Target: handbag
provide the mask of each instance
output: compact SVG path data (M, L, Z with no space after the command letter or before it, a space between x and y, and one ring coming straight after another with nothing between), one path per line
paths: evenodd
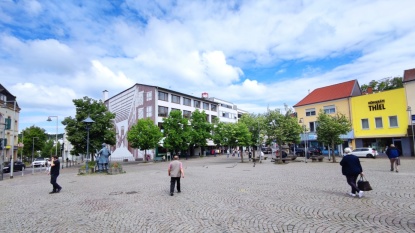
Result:
M362 176L360 176L360 178L357 184L359 189L359 190L364 191L371 191L372 189L371 185L370 185L369 181L368 181Z

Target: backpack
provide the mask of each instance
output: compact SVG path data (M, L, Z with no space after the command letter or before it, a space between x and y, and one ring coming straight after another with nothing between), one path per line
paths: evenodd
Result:
M399 151L395 148L394 148L390 150L390 157L394 158L399 157Z

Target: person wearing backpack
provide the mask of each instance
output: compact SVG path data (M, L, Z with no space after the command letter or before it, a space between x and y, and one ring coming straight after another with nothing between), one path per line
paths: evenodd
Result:
M401 154L401 152L396 148L394 144L391 144L389 148L387 149L386 153L389 159L390 159L391 169L392 173L395 170L398 174L398 166L400 165L400 161L399 157Z

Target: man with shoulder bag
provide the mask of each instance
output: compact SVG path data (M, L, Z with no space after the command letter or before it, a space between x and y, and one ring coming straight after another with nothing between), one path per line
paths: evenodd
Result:
M398 174L398 168L400 164L400 160L399 156L401 155L401 152L396 148L394 144L391 144L389 148L386 151L386 153L388 157L390 160L391 169L389 170L393 172L395 170Z

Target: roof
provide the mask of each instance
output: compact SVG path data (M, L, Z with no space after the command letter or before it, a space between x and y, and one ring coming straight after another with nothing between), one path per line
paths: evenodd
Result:
M403 82L415 81L415 68L413 69L405 70L404 73Z
M312 104L329 101L339 99L347 98L352 96L361 95L360 87L357 80L353 80L345 82L315 89L293 107L297 107Z

